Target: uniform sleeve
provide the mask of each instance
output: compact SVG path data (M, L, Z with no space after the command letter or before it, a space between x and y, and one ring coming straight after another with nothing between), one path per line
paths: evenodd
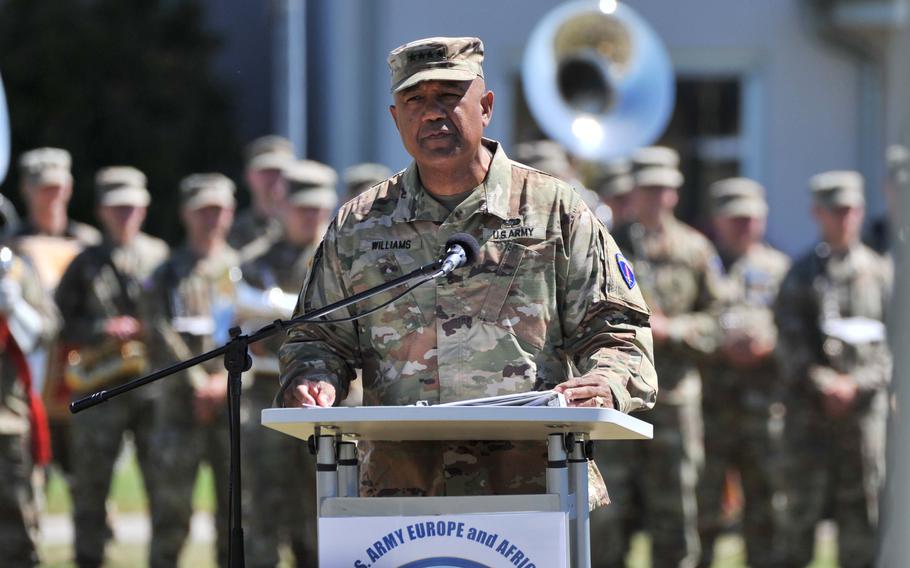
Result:
M163 264L155 273L146 287L147 289L140 307L145 333L145 337L152 364L157 370L197 355L190 348L171 324L169 293L169 283L165 277L166 271ZM197 388L207 383L208 375L203 365L197 365L179 373L182 378L174 377L165 379L167 386L176 385L180 382L185 381Z
M310 324L297 324L289 329L286 340L279 351L282 388L300 380L325 381L336 387L336 403L341 401L346 395L349 383L356 375L355 369L360 367L359 343L355 324L350 322L318 325ZM337 222L333 222L315 256L307 282L302 290L294 313L295 317L338 301L349 295L342 276L346 273L342 266L337 245ZM340 310L329 315L324 319L338 319L354 314L349 310Z
M85 276L87 257L83 253L75 258L64 273L56 290L55 299L62 320L61 337L64 342L86 345L97 344L107 339L104 331L105 319L94 317L86 311L87 303L85 299L88 294L91 283L86 281Z
M653 356L653 343L648 321L650 313L633 278L624 277L620 263L624 261L616 244L603 226L588 209L580 204L570 216L567 234L563 235L566 243L566 261L564 285L560 298L565 350L578 370L585 376L603 377L610 386L616 408L625 413L652 408L656 400L658 386Z
M887 343L882 342L864 346L861 354L863 363L852 374L853 378L857 384L860 394L869 396L890 386L893 373L893 358ZM880 271L877 282L881 288L879 296L883 299L882 314L887 316L894 311L890 308L893 304L893 264L889 258L880 258L878 263Z
M782 282L778 296L774 304L774 316L778 331L778 340L775 352L786 382L791 385L808 377L811 390L818 391L836 377L833 369L822 364L820 353L820 340L815 302L799 274L799 267L795 266L788 273Z
M720 337L718 319L723 298L723 278L720 267L719 257L711 244L705 241L703 249L699 253L699 257L697 270L700 276L698 295L693 311L668 317L668 333L666 349L683 356L704 360L714 355L720 346Z

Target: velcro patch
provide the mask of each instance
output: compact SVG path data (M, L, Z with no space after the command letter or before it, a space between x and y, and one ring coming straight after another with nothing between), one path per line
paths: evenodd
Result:
M369 241L366 247L368 250L379 251L413 250L420 248L421 241L413 239L388 239L384 240L375 240Z
M630 290L634 288L636 284L636 278L630 262L626 259L622 253L616 253L615 258L622 277Z

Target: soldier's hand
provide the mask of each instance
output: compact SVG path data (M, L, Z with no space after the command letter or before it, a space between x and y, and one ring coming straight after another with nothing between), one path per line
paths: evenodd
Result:
M197 421L201 424L210 424L215 418L220 408L226 404L227 386L227 377L226 372L210 373L208 382L202 387L196 390L194 400L194 414Z
M823 391L823 403L826 414L833 418L840 418L850 413L854 406L858 392L858 388L856 382L848 375L842 375Z
M663 343L669 338L669 323L667 317L660 313L652 313L649 320L652 334L653 341L658 344Z
M285 407L315 406L322 407L330 407L334 404L336 396L335 387L330 383L323 381L319 381L299 380L296 384L290 387L285 391L284 404Z
M115 317L109 318L105 321L104 331L107 336L123 341L132 339L140 335L142 326L137 319L130 316L119 316Z
M598 376L583 376L568 380L555 386L553 390L564 394L570 407L593 407L614 408L612 393L605 379Z

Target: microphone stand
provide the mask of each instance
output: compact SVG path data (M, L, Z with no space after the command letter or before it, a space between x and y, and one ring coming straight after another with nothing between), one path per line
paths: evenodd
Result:
M249 335L243 335L239 326L230 330L231 340L225 345L110 389L103 389L69 404L71 413L77 413L137 388L223 355L225 368L228 372L228 390L227 397L229 420L230 452L229 504L229 568L240 568L244 567L244 558L241 499L240 430L240 408L242 373L250 369L253 364L248 349L249 345L267 338L294 325L302 323L320 323L318 319L330 313L418 279L414 287L419 286L451 271L443 269L443 261L439 260L421 267L405 275L324 307L288 320L276 320ZM361 317L369 311L354 317Z

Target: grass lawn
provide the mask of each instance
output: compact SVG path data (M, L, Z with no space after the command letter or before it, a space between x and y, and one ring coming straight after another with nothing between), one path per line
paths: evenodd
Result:
M146 497L136 462L129 456L120 461L113 482L111 502L119 513L143 512L146 508ZM143 544L112 542L108 548L108 560L105 565L110 568L130 568L146 565L147 546ZM743 543L738 536L727 536L718 541L718 554L713 568L745 568ZM189 568L206 568L215 566L212 542L189 542L185 548L180 565ZM59 476L51 476L48 483L46 509L49 514L65 514L69 512L71 503L67 489ZM214 506L213 484L210 470L204 467L198 476L194 496L195 510L212 511ZM72 566L72 549L64 544L41 547L43 566L61 568ZM634 540L628 561L629 568L646 568L650 565L648 538L644 535L637 535ZM822 541L817 548L815 561L810 568L836 568L835 553L832 541ZM290 560L286 558L282 565L291 566Z

